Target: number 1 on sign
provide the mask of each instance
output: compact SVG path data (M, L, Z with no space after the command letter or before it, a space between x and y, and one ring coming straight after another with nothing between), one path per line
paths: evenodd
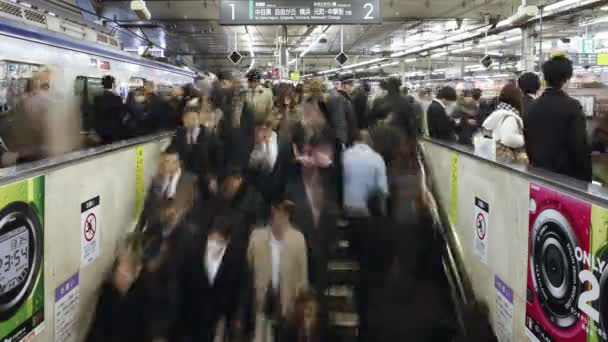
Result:
M229 5L231 8L231 16L232 20L235 20L235 4L229 4Z

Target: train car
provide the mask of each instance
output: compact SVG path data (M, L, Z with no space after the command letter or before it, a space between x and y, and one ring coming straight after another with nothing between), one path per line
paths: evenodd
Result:
M111 35L69 20L60 18L56 15L10 1L0 0L0 83L0 118L1 122L0 135L4 137L5 132L17 114L14 108L20 99L28 90L33 74L46 70L50 75L50 92L52 100L61 107L53 112L61 118L54 118L55 122L71 130L75 130L85 133L91 129L92 114L90 108L94 97L102 91L101 78L107 74L115 77L120 95L126 99L128 92L134 88L142 86L145 81L152 81L161 89L192 83L196 74L189 69L142 58L121 50L119 42Z

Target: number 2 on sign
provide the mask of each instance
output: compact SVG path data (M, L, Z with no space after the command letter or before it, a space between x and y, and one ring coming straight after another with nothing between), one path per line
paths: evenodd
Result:
M364 18L366 20L372 20L375 18L372 16L371 15L374 10L374 8L373 4L369 3L365 3L364 6L365 9L368 9L368 11Z
M600 322L598 310L592 307L589 303L597 300L600 296L599 284L596 278L590 270L584 270L579 273L579 279L583 284L587 282L592 286L589 290L582 293L579 298L578 305L579 309L596 322Z

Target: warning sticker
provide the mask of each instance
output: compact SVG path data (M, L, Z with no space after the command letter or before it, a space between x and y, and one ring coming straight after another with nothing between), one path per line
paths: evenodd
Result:
M81 204L81 223L79 232L81 236L81 267L85 267L92 262L99 256L101 247L100 236L100 197L98 196Z
M474 250L476 255L478 255L483 263L487 264L488 242L489 213L489 204L486 202L476 197L475 199L474 222Z

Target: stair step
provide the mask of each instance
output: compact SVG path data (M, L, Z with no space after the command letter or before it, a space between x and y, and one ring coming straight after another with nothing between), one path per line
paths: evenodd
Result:
M342 285L340 286L333 286L329 287L326 291L326 296L331 297L345 297L352 298L353 296L353 290L352 286Z
M352 260L348 260L344 259L346 260L333 260L328 263L328 270L331 271L359 271L359 265L356 261Z
M332 326L348 328L354 328L358 327L358 317L356 313L346 312L330 312L330 321Z

